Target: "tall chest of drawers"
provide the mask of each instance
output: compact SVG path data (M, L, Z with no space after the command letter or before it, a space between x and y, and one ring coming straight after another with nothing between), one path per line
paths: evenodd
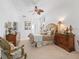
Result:
M7 41L12 42L16 47L16 35L11 34L7 34L9 35L6 35L6 40L9 40Z

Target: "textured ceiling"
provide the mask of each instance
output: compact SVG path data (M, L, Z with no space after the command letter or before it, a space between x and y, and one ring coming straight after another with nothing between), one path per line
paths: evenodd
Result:
M34 7L36 5L42 8L46 9L46 11L51 13L52 12L57 12L58 13L62 11L63 12L69 12L67 11L71 12L69 10L73 9L74 5L74 0L38 0L40 1L36 4L33 4L32 0L10 0L13 5L18 11L25 12L28 10L30 9L28 8Z
M51 17L65 16L72 14L73 10L74 12L75 6L74 8L76 0L38 0L40 1L36 4L35 4L31 1L33 0L0 0L0 15L3 15L7 17L7 15L10 15L11 17L15 16L19 14L20 15L21 14L25 14L26 15L27 14L28 16L29 12L27 11L33 10L34 6L36 5L40 8L43 8L47 14L52 15L49 17L53 16ZM5 2L4 3L4 1L5 1Z

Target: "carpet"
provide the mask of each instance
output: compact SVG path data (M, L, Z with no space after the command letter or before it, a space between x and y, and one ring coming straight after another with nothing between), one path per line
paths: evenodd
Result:
M63 49L59 47L54 44L49 45L45 46L42 46L37 48L31 47L30 42L27 40L23 40L18 44L20 45L24 44L25 45L24 49L25 47L25 51L27 54L27 59L79 59L79 52L74 51L70 53Z

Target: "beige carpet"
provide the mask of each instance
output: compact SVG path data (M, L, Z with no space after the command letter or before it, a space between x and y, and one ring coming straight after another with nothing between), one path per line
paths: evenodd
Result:
M79 59L79 52L77 52L75 51L70 53L59 47L53 44L52 45L44 46L37 48L30 47L32 46L28 43L30 42L26 40L22 40L19 45L20 45L24 44L25 46L25 52L27 52L27 59Z

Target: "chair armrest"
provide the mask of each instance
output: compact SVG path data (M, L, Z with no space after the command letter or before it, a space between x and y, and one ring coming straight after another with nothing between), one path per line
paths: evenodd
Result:
M25 46L23 45L19 47L14 48L16 49L11 50L11 54L12 53L20 49L25 49L23 47Z

